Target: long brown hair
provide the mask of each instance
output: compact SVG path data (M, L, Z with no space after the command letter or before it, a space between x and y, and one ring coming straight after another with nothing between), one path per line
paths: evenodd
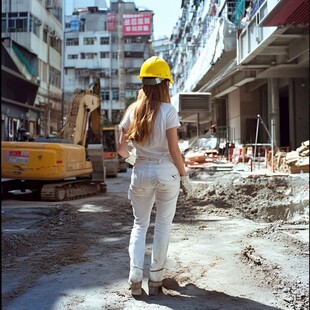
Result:
M139 92L135 106L133 122L131 124L127 132L127 139L144 145L149 140L153 127L154 122L162 102L171 103L170 93L169 88L169 80L164 80L160 83L152 86L148 85L143 85L142 89ZM127 110L131 108L129 106Z

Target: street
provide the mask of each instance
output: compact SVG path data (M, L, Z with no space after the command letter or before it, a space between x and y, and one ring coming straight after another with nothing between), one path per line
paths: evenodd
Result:
M105 195L58 203L52 202L32 201L22 198L2 201L2 310L15 310L150 309L196 309L200 310L215 309L250 309L309 309L309 173L292 177L247 177L235 172L225 172L193 174L192 179L195 189L194 197L185 202L180 195L169 246L163 292L156 296L148 296L147 280L152 238L153 223L147 235L147 244L142 297L132 298L127 281L129 269L128 244L133 220L131 207L127 197L131 168L125 173L119 173L117 178L107 178L107 191Z

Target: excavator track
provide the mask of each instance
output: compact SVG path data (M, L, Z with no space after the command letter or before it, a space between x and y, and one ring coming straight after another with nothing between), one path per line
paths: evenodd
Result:
M60 183L50 184L46 184L42 187L41 194L41 199L44 201L63 201L68 200L79 199L85 197L97 195L106 193L106 184L102 182L97 182L89 180L75 180L73 181L68 181Z

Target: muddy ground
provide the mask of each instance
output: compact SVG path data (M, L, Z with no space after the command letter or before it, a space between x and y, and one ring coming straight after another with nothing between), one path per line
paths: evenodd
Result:
M172 309L200 310L214 309L309 309L309 174L269 176L235 171L213 172L192 172L191 177L195 190L194 197L185 202L180 194L168 254L163 292L156 296L148 296L147 279L151 248L153 224L148 233L143 287L144 291L142 297L132 298L127 283L129 259L127 249L133 220L131 208L127 198L127 191L131 170L114 178L107 178L107 191L106 195L59 203L32 201L24 196L2 201L2 309L7 310L69 310Z

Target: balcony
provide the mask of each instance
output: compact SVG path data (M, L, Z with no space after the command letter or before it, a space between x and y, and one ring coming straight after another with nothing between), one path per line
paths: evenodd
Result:
M265 0L255 12L248 24L241 32L237 41L237 63L242 68L256 70L258 78L262 78L300 76L305 76L308 58L309 44L309 7L309 2L302 0L282 0L278 1L274 0Z
M236 30L234 25L228 20L224 18L219 18L216 23L214 29L207 42L207 43L202 50L184 83L184 91L199 91L207 83L232 60L235 58L236 52Z

